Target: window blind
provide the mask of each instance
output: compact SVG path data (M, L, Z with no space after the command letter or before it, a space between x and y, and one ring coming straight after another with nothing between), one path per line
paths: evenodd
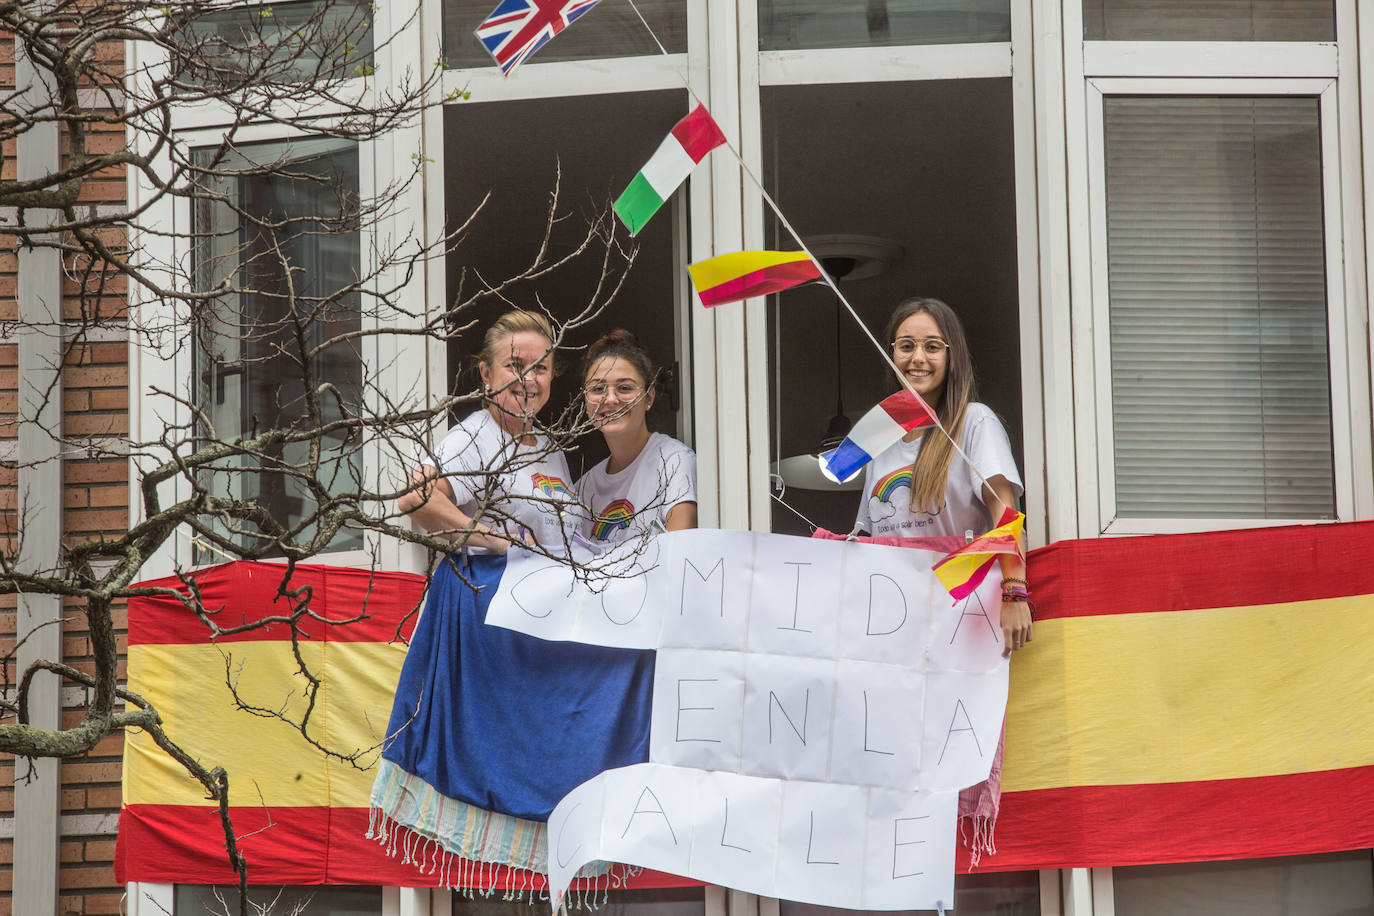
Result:
M1104 100L1109 318L1116 505L1118 517L1270 518L1333 518L1334 496L1318 100L1314 98L1109 97Z
M1335 41L1334 3L1330 0L1083 0L1084 38L1090 40Z

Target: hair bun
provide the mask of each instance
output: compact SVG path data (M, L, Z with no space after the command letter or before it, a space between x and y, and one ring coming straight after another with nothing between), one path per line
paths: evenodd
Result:
M614 328L604 334L593 343L590 349L594 351L610 346L616 345L632 347L638 349L643 349L640 343L632 332L624 328Z
M584 377L599 360L608 357L622 358L628 361L640 375L645 386L653 386L657 374L654 363L647 350L628 329L615 328L606 332L589 347L584 357L583 372Z

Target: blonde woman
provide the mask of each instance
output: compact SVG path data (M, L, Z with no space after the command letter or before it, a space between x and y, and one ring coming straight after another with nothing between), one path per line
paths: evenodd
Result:
M653 653L543 640L485 624L486 610L500 583L510 545L526 541L557 554L565 538L564 524L575 525L580 517L565 458L536 428L535 415L549 401L555 334L543 315L516 310L501 317L486 334L479 367L484 388L484 407L461 422L440 443L435 462L418 468L399 507L432 533L453 539L459 547L438 565L403 667L372 798L374 829L396 855L432 840L444 853L449 884L462 887L474 865L451 861L451 857L547 872L546 820L560 797L601 771L647 760Z

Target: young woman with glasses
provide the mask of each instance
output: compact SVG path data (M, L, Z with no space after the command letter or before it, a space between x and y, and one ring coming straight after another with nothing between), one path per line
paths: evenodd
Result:
M629 331L616 328L590 346L584 362L584 399L589 419L605 438L611 455L586 473L577 483L578 494L591 513L585 533L594 542L618 543L634 535L649 535L658 530L676 530L697 527L695 452L670 436L648 430L647 415L655 400L655 368L648 354Z
M1023 489L1006 432L994 411L977 400L971 359L961 322L948 304L933 298L912 298L897 305L885 329L895 364L919 395L936 411L942 425L987 479L985 485L939 429L914 430L867 465L856 527L878 537L913 538L978 536L990 531L1006 506L1016 508ZM1013 556L1002 556L1003 590L1002 627L1007 653L1022 646L1031 639L1031 614L1023 562Z

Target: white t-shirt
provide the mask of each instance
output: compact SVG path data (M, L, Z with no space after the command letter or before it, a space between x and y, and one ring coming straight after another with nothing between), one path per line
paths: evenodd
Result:
M910 509L912 468L920 450L922 436L912 442L899 441L876 457L866 468L861 501L857 517L858 526L875 536L910 537L963 536L968 530L979 536L992 529L992 517L980 496L981 483L966 461L956 453L949 466L944 510L933 514ZM967 406L960 445L987 479L1000 475L1012 484L1018 500L1023 492L1023 486L1016 467L1007 434L993 411L985 405L974 402Z
M591 518L584 520L583 533L594 542L618 543L634 535L647 533L653 520L665 521L669 510L681 502L696 502L696 457L691 449L679 441L660 433L653 433L640 453L629 466L614 474L607 473L608 458L595 466L578 481L577 489L584 505L591 511Z
M440 468L453 488L458 508L488 526L514 536L516 524L525 527L546 550L560 548L567 538L560 517L567 512L569 527L577 522L577 500L571 485L571 476L564 454L540 434L534 444L523 444L505 432L487 410L478 410L451 429L436 450ZM481 517L476 516L480 504L489 501L493 504ZM474 546L473 552L487 552Z

